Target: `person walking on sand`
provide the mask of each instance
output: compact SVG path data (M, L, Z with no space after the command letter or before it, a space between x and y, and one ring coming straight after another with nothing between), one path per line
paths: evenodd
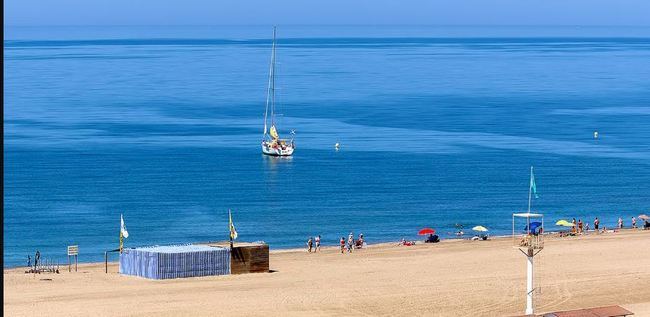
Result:
M320 249L320 245L321 237L319 234L315 239L315 245L314 252L318 252Z
M312 249L313 241L311 236L308 240L307 244L308 246L308 252L311 253L312 251Z
M599 224L600 222L597 216L594 221L594 229L596 232L597 234L599 229Z
M590 229L589 223L587 222L585 222L585 232L586 232L588 233Z
M631 221L632 225L632 228L635 229L637 228L636 223L636 219L633 215L632 219L632 223Z
M618 229L622 229L623 227L623 221L621 217L619 217L618 220Z
M340 240L340 249L342 254L344 253L345 245L345 241L344 237L341 237Z

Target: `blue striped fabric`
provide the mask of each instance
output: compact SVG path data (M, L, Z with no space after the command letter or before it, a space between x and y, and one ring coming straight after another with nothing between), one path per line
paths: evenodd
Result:
M205 246L203 245L179 245L177 246L163 246L147 247L131 249L124 249L122 254L120 254L120 266L119 271L121 274L137 276L153 279L168 279L188 277L219 275L225 275L230 274L230 250L226 248Z

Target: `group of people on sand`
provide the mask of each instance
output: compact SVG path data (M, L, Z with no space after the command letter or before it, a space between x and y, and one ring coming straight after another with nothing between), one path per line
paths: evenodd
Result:
M308 250L309 253L313 252L317 252L320 251L321 241L321 237L319 234L316 238L310 237L307 242Z
M616 229L612 230L608 230L605 226L600 227L600 221L598 217L595 217L593 224L593 232L598 233L615 232L619 229L624 229L624 221L620 216L618 219ZM582 234L590 230L589 223L583 223L581 219L576 222L576 218L573 218L572 221L573 226L571 230L571 234ZM637 225L637 219L633 216L631 219L631 228L634 229L638 228ZM650 223L644 219L643 229L650 229Z
M351 253L353 249L360 249L365 246L365 242L363 234L359 234L358 239L355 239L353 234L351 231L347 239L347 240L342 236L339 241L341 254L346 252ZM321 237L319 234L316 238L310 237L307 242L308 251L309 253L316 252L320 251L321 243Z
M365 243L363 234L359 234L359 238L355 240L353 233L351 231L346 239L342 236L339 241L339 247L342 254L346 252L352 253L353 249L360 249L364 247ZM589 223L584 222L580 219L573 218L571 223L573 224L570 233L571 235L580 234L590 231ZM316 238L310 237L307 242L308 252L310 253L320 251L321 241L321 237L319 234ZM604 225L601 229L599 217L595 217L593 224L593 231L597 233L615 232L618 230L608 230ZM439 237L434 234L430 234L425 243L435 243L440 241ZM415 245L415 241L408 241L402 238L398 245L405 246ZM624 224L622 218L618 217L617 229L624 229ZM637 228L637 221L636 217L631 217L631 228L636 229ZM643 218L643 229L650 229L650 223L647 219ZM487 235L473 237L472 240L487 240ZM561 236L570 234L565 232L560 232ZM457 235L463 235L462 231L458 230Z
M576 223L576 218L573 218L571 224L572 222L573 226L571 229L571 233L574 234L581 234L585 231L583 230L589 231L589 225L588 223L584 224L580 218ZM594 222L594 226L597 226L596 222L599 222L598 217Z
M625 228L624 222L622 218L620 217L619 216L617 223L616 229L621 229ZM637 218L633 216L632 215L630 224L631 224L630 228L635 229L637 229ZM644 220L644 229L646 228L650 228L650 225L647 220ZM603 226L601 233L610 232L611 230L608 231L607 228ZM595 226L595 231L598 232L598 226ZM597 217L595 221L599 221Z
M633 216L631 218L631 227L632 229L636 229L638 228L637 223L637 218ZM646 217L645 219L639 218L644 221L643 227L641 227L645 230L650 229L650 223ZM622 218L619 217L618 222L618 229L623 229L624 227L623 221Z
M436 243L440 242L440 237L436 234L433 233L428 235L428 236L424 241L424 243ZM410 240L408 241L404 238L402 238L400 242L399 241L398 246L411 246L416 244L416 241Z
M363 234L359 234L359 236L357 240L354 239L354 237L353 232L350 232L347 239L347 244L344 237L341 237L339 241L340 250L342 254L347 250L348 253L351 253L353 249L360 249L364 247L365 240Z
M411 246L416 244L416 241L408 241L404 238L402 238L400 242L397 244L400 246Z

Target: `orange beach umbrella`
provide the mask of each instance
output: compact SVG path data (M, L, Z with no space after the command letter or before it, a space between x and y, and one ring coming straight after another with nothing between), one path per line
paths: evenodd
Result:
M421 229L418 233L418 235L422 235L435 234L435 230L430 228L423 228L425 229Z

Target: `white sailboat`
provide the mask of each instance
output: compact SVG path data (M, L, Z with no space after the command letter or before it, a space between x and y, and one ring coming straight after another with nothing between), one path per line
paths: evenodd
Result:
M275 116L275 70L276 48L276 30L274 26L273 33L272 55L271 59L270 70L267 94L265 114L264 117L264 131L262 143L262 153L267 155L276 156L290 156L293 154L295 147L293 136L294 132L291 131L292 139L281 139L276 127ZM270 127L267 131L269 114L269 107L270 109Z

